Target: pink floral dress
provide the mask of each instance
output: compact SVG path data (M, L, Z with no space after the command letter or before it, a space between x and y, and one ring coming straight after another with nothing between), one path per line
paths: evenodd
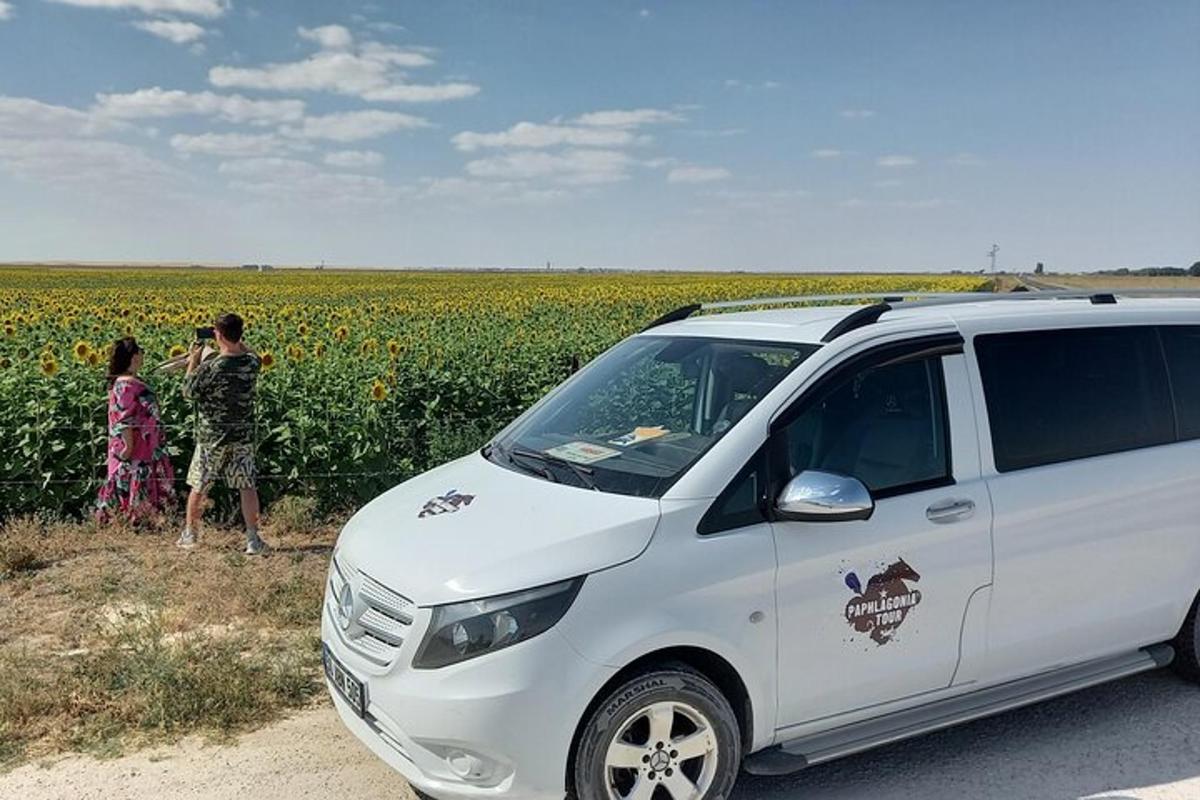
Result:
M152 517L174 504L174 472L166 451L158 405L154 393L146 384L135 377L117 377L109 393L108 419L109 435L107 455L107 479L98 494L97 516L104 521L118 516L133 521ZM132 430L132 449L128 453L124 435L127 430Z

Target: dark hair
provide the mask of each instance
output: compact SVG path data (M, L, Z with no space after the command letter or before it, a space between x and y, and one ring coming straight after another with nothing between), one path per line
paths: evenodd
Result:
M223 313L217 317L214 323L214 327L221 333L223 337L233 342L239 342L242 337L244 324L242 318L236 314L232 313Z
M111 388L117 377L128 371L135 355L142 351L134 337L125 337L116 341L111 348L108 368L107 383Z

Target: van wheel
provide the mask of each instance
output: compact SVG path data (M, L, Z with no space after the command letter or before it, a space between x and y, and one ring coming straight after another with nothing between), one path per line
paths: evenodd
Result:
M574 765L575 794L581 800L710 800L729 796L741 761L741 740L737 719L727 699L711 681L685 664L673 663L654 668L633 678L607 695L588 719L578 747Z
M1177 653L1172 665L1178 673L1189 680L1200 682L1200 596L1198 596L1187 617L1180 632L1172 643Z

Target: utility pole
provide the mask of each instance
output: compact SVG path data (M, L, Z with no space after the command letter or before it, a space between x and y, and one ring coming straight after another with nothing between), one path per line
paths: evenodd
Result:
M991 247L987 254L990 259L990 264L991 272L995 274L996 268L996 256L999 250L998 245L994 243Z

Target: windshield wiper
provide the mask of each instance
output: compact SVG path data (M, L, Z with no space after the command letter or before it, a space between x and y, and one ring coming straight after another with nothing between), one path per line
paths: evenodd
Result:
M559 482L557 477L548 467L542 466L536 467L516 461L511 453L500 446L490 444L485 446L483 454L485 458L491 459L493 454L503 456L504 460L521 471L530 474L543 478L552 482ZM524 455L519 451L516 455Z
M545 464L555 464L565 466L574 473L582 485L591 490L597 490L593 477L594 471L589 468L578 465L566 459L543 452L519 446L514 444L508 451L508 456L511 463L513 455L539 460Z

